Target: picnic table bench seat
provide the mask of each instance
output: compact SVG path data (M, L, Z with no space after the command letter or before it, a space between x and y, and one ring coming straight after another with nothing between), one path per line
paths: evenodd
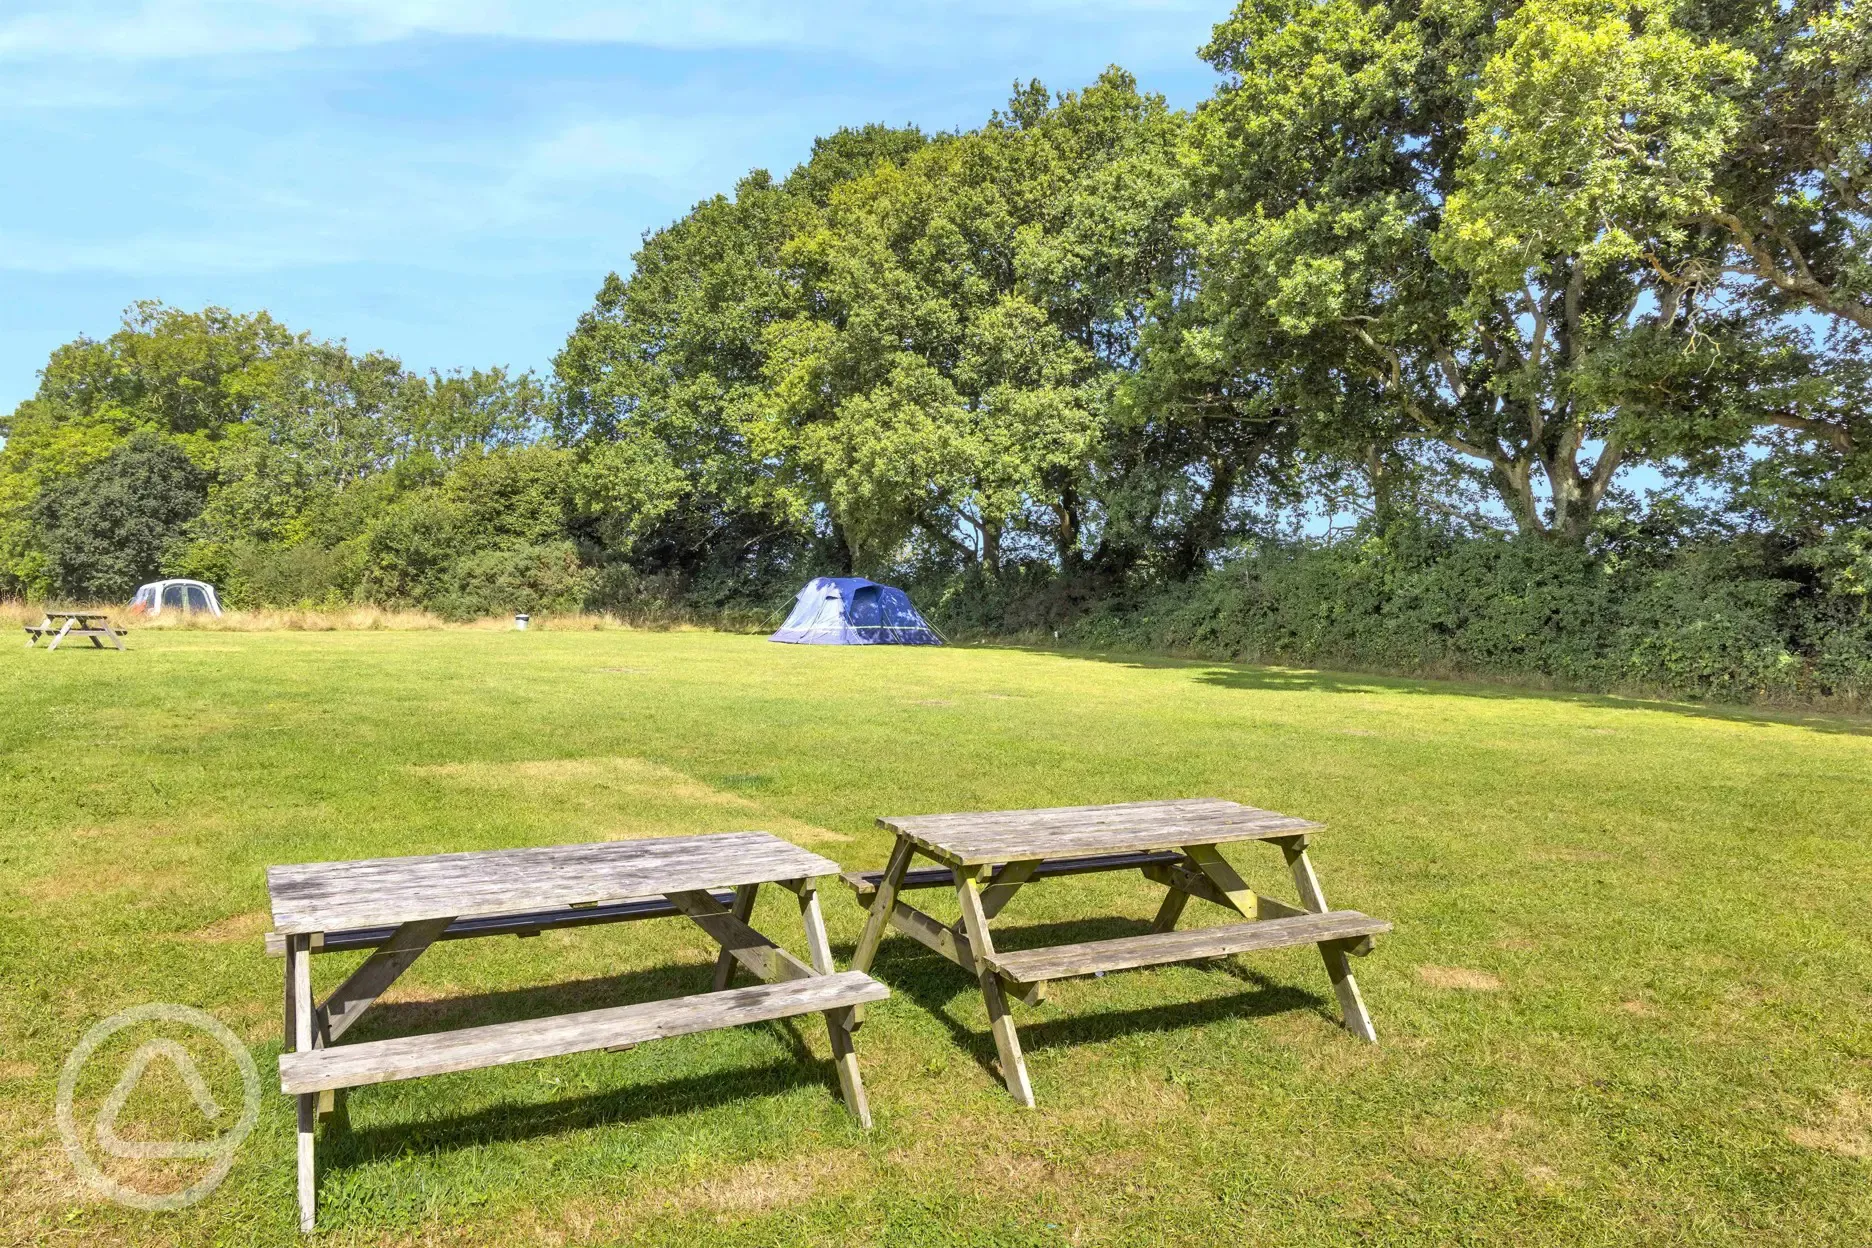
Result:
M997 972L1022 985L1073 977L1331 941L1354 942L1391 931L1391 923L1353 911L1336 911L1205 928L1151 933L1019 951L996 952L985 959Z
M316 1093L627 1046L692 1033L829 1011L886 999L890 990L866 974L848 971L530 1020L485 1025L437 1035L414 1035L283 1054L278 1062L282 1091L288 1094Z

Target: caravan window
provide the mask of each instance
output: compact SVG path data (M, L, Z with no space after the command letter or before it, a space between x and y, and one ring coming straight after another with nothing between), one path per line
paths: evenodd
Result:
M188 609L192 612L208 612L207 598L202 588L198 586L187 586L186 591Z
M185 606L184 587L178 584L172 584L164 587L162 593L162 606L181 608Z
M147 610L155 606L155 593L152 587L145 586L138 590L131 606Z

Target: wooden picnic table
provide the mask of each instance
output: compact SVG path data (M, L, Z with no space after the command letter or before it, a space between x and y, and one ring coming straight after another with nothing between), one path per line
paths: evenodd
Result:
M814 880L838 872L836 863L762 831L274 867L266 872L275 931L267 937L268 950L285 956L285 1051L278 1062L282 1092L297 1098L300 1228L312 1231L316 1217L315 1126L351 1087L603 1049L622 1049L655 1039L812 1013L824 1014L844 1102L864 1127L871 1121L852 1043L858 1005L887 998L889 990L865 973L835 971ZM341 1045L336 1043L433 942L679 915L692 920L722 946L709 993L549 1017ZM757 891L772 882L797 894L809 958L805 963L748 925ZM368 948L375 950L336 990L314 1005L310 968L311 955ZM762 981L747 987L729 987L737 963Z
M1050 980L1303 944L1317 944L1351 1034L1375 1044L1375 1034L1347 958L1370 952L1372 936L1391 930L1390 923L1353 911L1330 911L1306 852L1308 837L1322 825L1220 799L1181 799L1115 805L893 817L877 820L897 838L884 870L846 873L843 878L870 910L851 964L854 971L869 972L886 927L893 927L975 974L986 1004L1003 1078L1016 1100L1029 1107L1035 1102L1007 998L1037 1005ZM1006 953L997 952L988 925L1022 887L1038 879L1135 868L1169 890L1148 934ZM1242 841L1269 841L1281 849L1300 895L1300 907L1255 893L1222 855L1217 846ZM961 920L947 925L901 900L903 891L954 886L961 905ZM1192 897L1235 911L1245 922L1181 931L1174 927ZM942 865L911 871L911 861L920 854Z
M102 648L104 640L109 639L119 651L126 649L121 641L125 631L111 627L107 614L66 610L46 609L40 626L25 625L28 649L33 647L42 636L53 634L47 650L55 650L68 637L89 638L95 648ZM64 623L55 624L55 619Z

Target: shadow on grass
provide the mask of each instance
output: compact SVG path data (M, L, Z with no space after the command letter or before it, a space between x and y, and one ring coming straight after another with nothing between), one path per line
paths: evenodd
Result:
M1230 959L1209 959L1186 964L1218 971L1250 986L1251 991L1196 1001L1166 1000L1163 1004L1069 1016L1046 1016L1015 1003L1013 1016L1026 1052L1104 1041L1128 1035L1179 1030L1231 1018L1269 1016L1309 1009L1338 1026L1334 1005L1319 993L1273 980ZM968 1009L980 991L973 975L906 937L893 937L882 944L872 974L943 1022L955 1044L999 1082L998 1056L990 1030L969 1027L950 1006L963 998ZM995 930L996 949L1007 951L1136 935L1150 931L1150 923L1140 919L1099 918ZM1113 972L1112 977L1141 972Z
M677 1116L754 1097L774 1096L807 1085L824 1086L836 1100L840 1094L834 1063L814 1056L800 1025L823 1025L817 1014L756 1024L791 1050L789 1060L753 1067L677 1078L540 1103L503 1103L468 1113L353 1128L346 1112L335 1119L329 1145L321 1144L321 1167L344 1168L398 1155L413 1148L444 1151L647 1118ZM543 1017L704 992L710 988L711 965L660 968L589 979L431 1001L380 1004L357 1024L356 1039L420 1034ZM742 971L734 983L744 984L752 978Z
M345 1126L320 1141L321 1171L359 1167L415 1151L439 1153L611 1125L671 1117L777 1095L805 1086L822 1085L837 1099L838 1089L832 1062L808 1058L802 1062L791 1061L676 1078L538 1103L501 1103L466 1113L406 1120L360 1128Z
M1374 692L1431 694L1501 700L1536 699L1598 708L1654 712L1734 723L1802 727L1816 732L1872 737L1872 717L1836 712L1821 712L1742 705L1677 701L1611 694L1542 689L1470 680L1359 674L1298 668L1221 664L1214 661L1025 647L1009 648L1065 660L1104 663L1141 670L1197 670L1197 682L1219 688L1269 692L1368 693Z
M380 1003L372 1007L347 1035L347 1042L452 1030L489 1024L538 1018L706 992L710 988L712 965L688 964L652 968L605 976L433 1000ZM747 983L752 979L743 972L735 983Z

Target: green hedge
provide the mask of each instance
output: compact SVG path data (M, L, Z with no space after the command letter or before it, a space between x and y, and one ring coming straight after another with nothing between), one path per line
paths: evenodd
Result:
M1872 700L1872 624L1863 590L1842 577L1827 578L1760 538L1708 540L1644 559L1571 549L1539 540L1442 538L1401 528L1330 544L1268 545L1194 581L1105 599L1057 621L1061 640L1086 647L1173 652L1248 662L1283 662L1439 675L1474 675L1557 683L1581 689L1641 691L1731 701L1828 699L1860 705ZM1018 627L1021 608L1010 606L1006 617Z

